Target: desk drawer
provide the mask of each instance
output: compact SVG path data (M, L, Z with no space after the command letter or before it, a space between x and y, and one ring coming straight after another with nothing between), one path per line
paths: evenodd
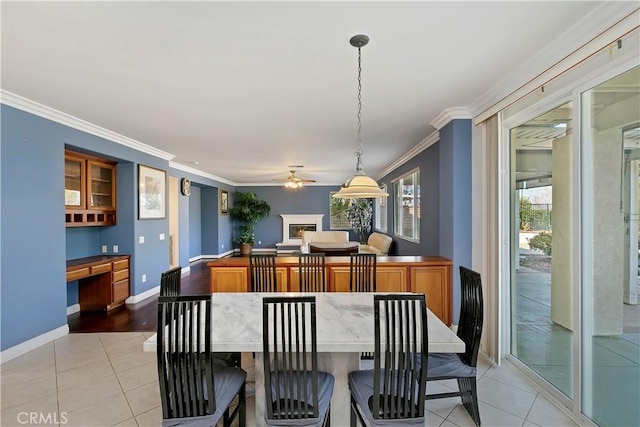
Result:
M129 297L129 280L125 279L117 282L114 282L113 287L113 302L118 302L123 300Z
M115 261L113 264L113 270L115 271L124 270L129 268L129 261L128 259L124 259L124 260Z
M112 268L111 263L107 263L105 264L101 264L93 266L91 266L91 273L92 275L97 274L108 272L110 272Z
M113 276L113 281L116 282L126 279L129 277L129 270L127 269L119 271L114 271Z
M81 278L86 277L90 275L90 271L88 267L82 267L84 268L76 269L71 271L67 271L66 276L66 281L68 282L77 280Z

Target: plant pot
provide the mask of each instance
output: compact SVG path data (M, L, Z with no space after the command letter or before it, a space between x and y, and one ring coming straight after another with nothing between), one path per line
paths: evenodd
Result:
M251 254L252 250L252 244L248 243L244 243L240 245L240 251L241 255L247 255Z

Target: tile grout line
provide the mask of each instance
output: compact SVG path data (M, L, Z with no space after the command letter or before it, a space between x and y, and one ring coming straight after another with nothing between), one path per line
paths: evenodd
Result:
M106 348L101 335L99 335L99 339L103 348L103 349L115 376L123 396L132 415L134 422L138 425L137 419L125 392L111 360L111 358ZM127 420L123 420L122 422ZM145 335L140 334L143 336Z

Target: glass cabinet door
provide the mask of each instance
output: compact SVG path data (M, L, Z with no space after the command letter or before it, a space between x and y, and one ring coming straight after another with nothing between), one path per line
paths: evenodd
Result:
M90 161L89 163L89 202L88 209L100 208L115 209L114 197L115 189L115 184L114 167L111 165Z
M84 159L79 159L68 156L65 159L65 204L66 208L74 209L83 209L85 204L84 163L85 165Z

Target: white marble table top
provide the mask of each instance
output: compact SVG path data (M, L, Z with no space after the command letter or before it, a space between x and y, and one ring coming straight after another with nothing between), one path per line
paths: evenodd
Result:
M318 293L212 293L213 308L212 323L212 335L213 351L222 352L262 352L262 299L266 296L288 296L311 295L316 296L317 338L318 352L374 352L373 303L373 293L345 293L328 292ZM464 352L465 345L443 322L428 310L429 352L435 353L448 352ZM144 342L143 349L147 352L156 352L156 334Z

